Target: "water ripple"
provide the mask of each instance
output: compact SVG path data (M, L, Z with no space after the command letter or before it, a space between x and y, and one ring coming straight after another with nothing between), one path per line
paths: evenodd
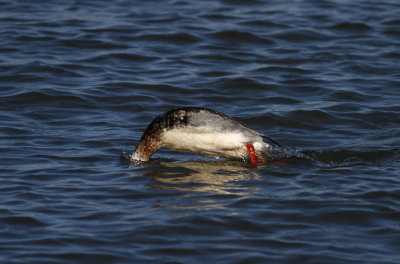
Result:
M194 1L178 0L130 2L126 1L48 1L38 5L33 2L2 0L0 19L0 154L0 242L2 263L79 263L83 262L158 263L204 263L208 262L229 263L399 263L399 162L400 158L399 139L399 35L398 2L389 0L348 2L340 1ZM292 154L300 151L303 155L287 155L278 162L254 166L237 161L219 160L162 150L146 164L132 164L126 158L133 150L146 126L158 115L176 106L198 106L209 107L225 113L280 142Z

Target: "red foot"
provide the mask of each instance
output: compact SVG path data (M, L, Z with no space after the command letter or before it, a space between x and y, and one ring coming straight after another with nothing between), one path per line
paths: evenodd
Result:
M247 143L246 146L248 148L250 160L251 164L264 163L264 160L256 155L256 153L254 149L253 145L252 145L249 143Z

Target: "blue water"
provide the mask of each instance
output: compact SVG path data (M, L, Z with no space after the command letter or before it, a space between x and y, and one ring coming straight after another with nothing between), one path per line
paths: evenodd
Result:
M335 263L400 263L400 3L394 0L324 1L186 1L51 1L43 2L2 0L0 7L0 263ZM272 138L288 148L296 148L307 156L286 158L279 163L270 163L253 166L238 161L218 160L164 150L157 153L146 164L133 164L120 157L131 153L147 125L158 115L176 106L199 106L212 108L235 118Z

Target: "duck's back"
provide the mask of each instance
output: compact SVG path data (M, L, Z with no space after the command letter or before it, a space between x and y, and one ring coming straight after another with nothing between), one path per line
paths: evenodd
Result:
M207 108L187 107L189 108L179 108L171 110L160 116L154 121L152 126L163 128L163 132L161 136L162 147L178 151L192 153L200 154L211 157L219 157L238 158L246 155L246 149L243 143L250 142L263 142L260 134L237 121L223 114Z

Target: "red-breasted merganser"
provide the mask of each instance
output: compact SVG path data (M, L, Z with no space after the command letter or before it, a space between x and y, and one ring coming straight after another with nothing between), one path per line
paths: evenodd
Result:
M157 151L164 148L186 153L198 154L209 157L220 158L248 160L253 164L261 163L283 157L279 154L280 145L271 139L224 114L218 112L210 109L198 107L181 107L169 111L155 118L148 126L141 138L134 152L131 156L131 162L147 161ZM263 138L268 139L272 144L264 142Z

